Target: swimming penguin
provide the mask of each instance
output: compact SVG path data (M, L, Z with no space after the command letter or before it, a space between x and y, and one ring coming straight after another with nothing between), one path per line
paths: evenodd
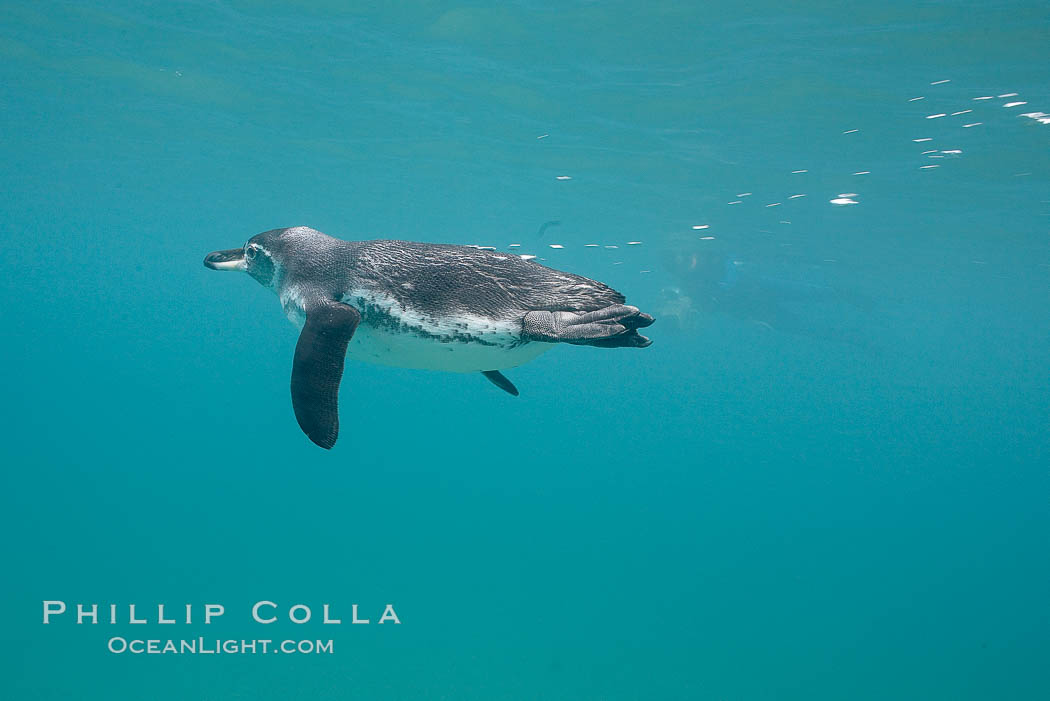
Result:
M516 397L518 390L499 370L520 366L560 342L609 348L650 346L651 341L637 331L653 323L654 318L625 303L623 295L597 281L551 269L518 256L474 247L389 240L342 241L306 226L265 231L251 238L243 247L209 253L203 263L211 269L244 271L278 295L287 317L301 329L293 361L291 388L293 408L300 427L314 443L329 450L339 435L337 395L346 357L393 366L461 372L480 372L495 385Z

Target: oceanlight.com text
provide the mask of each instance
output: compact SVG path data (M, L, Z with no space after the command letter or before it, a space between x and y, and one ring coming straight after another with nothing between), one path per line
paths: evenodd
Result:
M109 652L115 654L203 654L207 655L222 654L333 654L334 650L333 640L291 640L275 641L271 639L207 639L203 637L191 639L128 639L117 636L109 639L107 646Z

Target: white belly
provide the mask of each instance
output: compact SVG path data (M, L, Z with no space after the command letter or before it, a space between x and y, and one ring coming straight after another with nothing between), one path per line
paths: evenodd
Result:
M374 327L363 322L358 328L348 348L348 355L351 359L385 365L409 368L439 370L455 372L472 372L507 369L526 363L551 348L554 344L531 342L511 347L513 339L505 337L506 345L487 345L476 342L444 342L412 333L392 333L384 329ZM487 338L485 342L498 342L497 338Z
M348 357L366 362L398 367L456 372L475 372L513 368L532 360L551 348L553 344L538 342L521 342L520 325L510 322L469 316L450 320L427 318L403 310L393 301L369 291L355 291L343 296L342 301L360 309L377 309L387 316L374 319L366 311L348 347ZM301 329L306 320L301 300L294 292L282 295L281 300L288 318Z

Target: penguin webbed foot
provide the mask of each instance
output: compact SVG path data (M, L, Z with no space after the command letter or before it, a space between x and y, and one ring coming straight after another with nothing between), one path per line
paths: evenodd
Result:
M639 334L637 329L646 327L654 323L654 318L629 305L617 304L590 312L546 311L534 311L526 314L523 324L525 336L530 340L550 342L562 342L600 347L646 347L651 344L650 339Z

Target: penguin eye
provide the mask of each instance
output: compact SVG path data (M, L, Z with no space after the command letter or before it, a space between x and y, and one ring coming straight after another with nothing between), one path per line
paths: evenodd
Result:
M246 255L246 260L250 261L254 260L257 254L257 248L253 246L247 248Z

